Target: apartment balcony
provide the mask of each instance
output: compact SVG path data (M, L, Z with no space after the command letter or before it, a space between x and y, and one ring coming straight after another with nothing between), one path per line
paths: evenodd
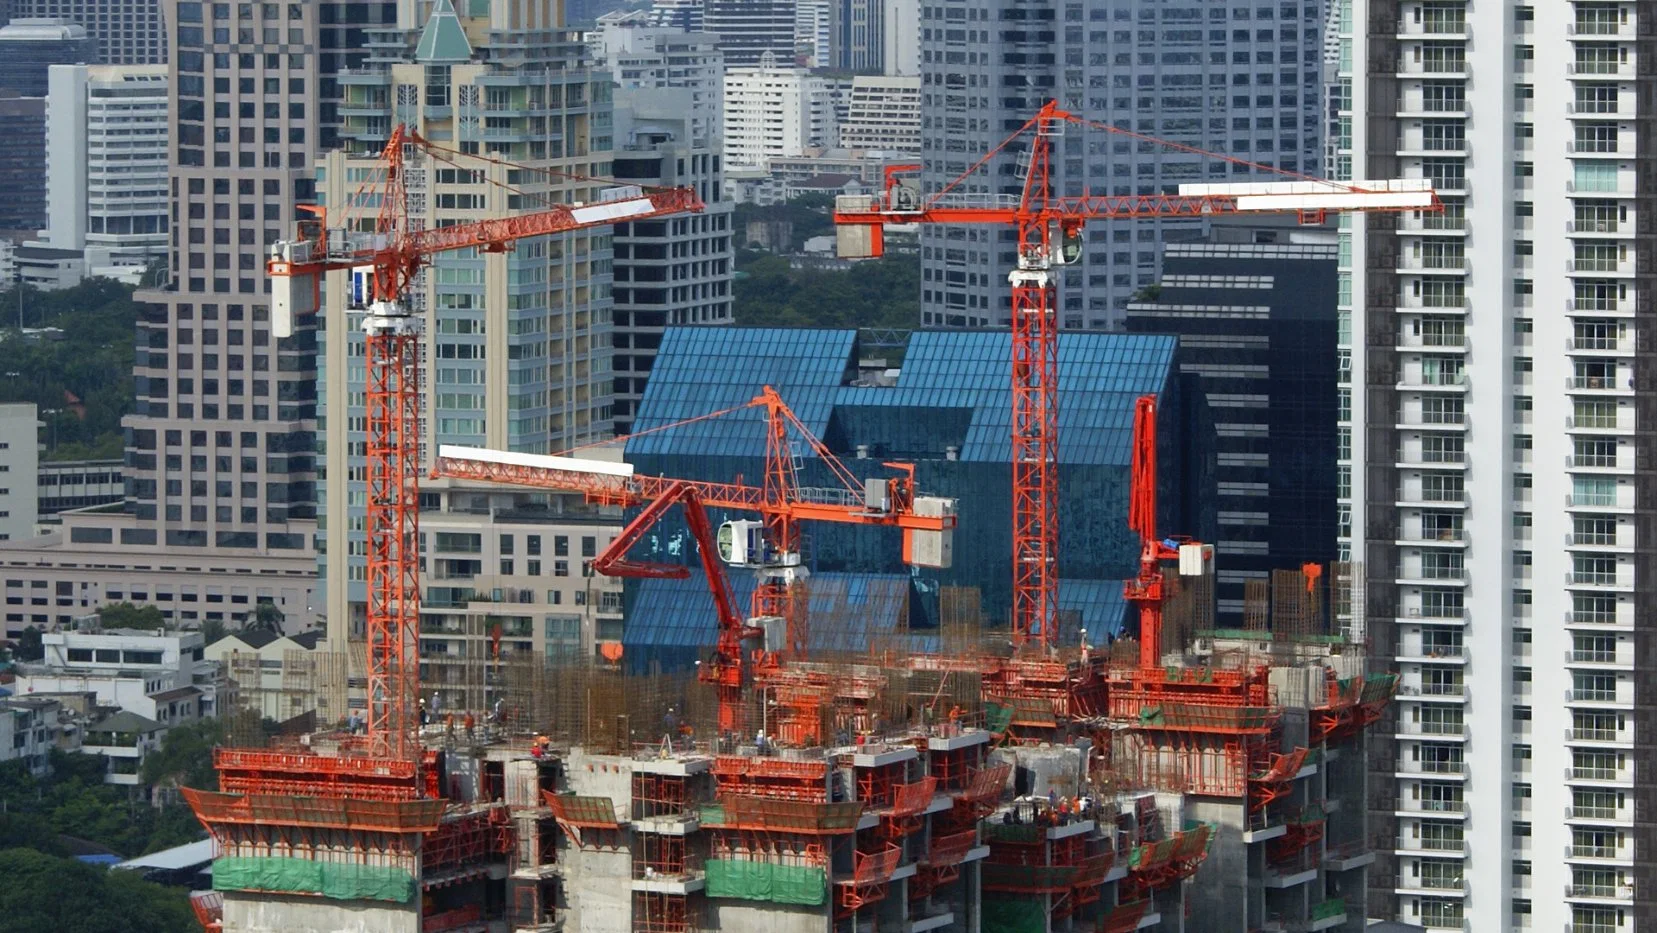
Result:
M1468 855L1465 839L1428 838L1412 838L1407 835L1398 835L1395 840L1395 852L1405 855Z
M1624 332L1613 336L1596 336L1568 337L1565 342L1567 353L1632 355L1635 351L1635 341L1631 332Z
M1465 817L1465 802L1459 799L1443 800L1415 799L1404 797L1393 797L1391 809L1396 816L1407 817L1460 818Z
M1466 229L1466 218L1464 214L1406 212L1400 215L1398 229L1405 232L1430 233L1464 233Z
M1423 546L1443 547L1458 550L1465 550L1468 542L1467 536L1463 528L1427 529L1408 529L1394 542L1399 545L1416 547Z
M1447 40L1469 40L1472 35L1471 25L1462 16L1425 16L1420 22L1408 21L1400 23L1396 38L1403 40L1418 39Z
M1600 19L1583 19L1566 25L1566 34L1573 38L1599 40L1620 39L1633 40L1638 37L1636 23L1633 17L1626 17L1610 23Z
M1617 196L1633 197L1637 193L1635 172L1631 171L1618 171L1616 178L1609 181L1597 181L1587 184L1578 184L1574 179L1565 181L1567 194L1580 195Z
M1578 418L1574 415L1567 416L1566 423L1567 430L1575 433L1614 432L1625 432L1632 433L1636 428L1635 410L1632 406L1621 405L1617 408L1615 417L1595 416Z
M1636 102L1632 94L1625 95L1619 93L1616 100L1608 102L1594 101L1568 101L1566 105L1567 114L1573 118L1595 120L1610 120L1633 119L1637 117Z
M1466 271L1466 259L1464 255L1451 254L1447 255L1426 256L1400 255L1395 270L1400 274L1433 274L1462 273Z
M1400 643L1396 657L1399 662L1465 663L1466 657L1464 645L1439 642L1428 643L1419 635L1405 635Z
M1625 258L1613 259L1582 259L1570 258L1565 261L1565 269L1568 273L1578 275L1590 275L1595 277L1610 276L1633 276L1637 270L1637 264L1631 254Z
M1465 695L1465 684L1461 682L1423 682L1420 673L1405 673L1397 688L1397 695L1407 701L1412 700L1431 701L1435 700L1456 701L1463 699Z
M1586 727L1580 728L1568 727L1564 730L1566 743L1594 746L1622 746L1631 747L1634 741L1632 729Z
M1445 335L1419 336L1402 333L1398 336L1395 350L1416 352L1425 349L1453 352L1461 351L1465 356L1468 346L1465 335Z
M1567 73L1571 78L1597 80L1612 79L1633 80L1637 75L1636 63L1633 55L1629 55L1627 60L1610 61L1594 60L1580 60L1567 63Z
M1464 99L1459 101L1428 101L1420 90L1408 90L1395 99L1398 118L1466 118L1468 113Z
M1618 483L1612 495L1597 492L1586 494L1566 494L1566 506L1570 509L1603 511L1608 510L1620 512L1633 509L1635 505L1634 488L1630 485Z
M1643 294L1635 294L1618 298L1570 298L1566 300L1566 311L1573 314L1601 316L1629 315L1646 312L1649 308L1649 299Z
M1588 375L1568 375L1565 380L1565 389L1574 394L1596 395L1607 394L1633 394L1633 371L1631 367L1618 367L1616 374Z
M1464 740L1466 736L1465 724L1461 722L1403 722L1395 734L1399 737L1408 737L1452 741Z
M1398 622L1458 625L1462 625L1467 621L1465 611L1445 609L1427 609L1420 606L1407 606L1402 608L1401 616L1396 617Z
M1565 546L1572 548L1631 550L1635 545L1636 535L1632 524L1621 524L1616 526L1614 531L1609 533L1595 531L1583 532L1567 532L1564 536ZM1567 457L1568 467L1575 460L1590 459ZM1571 467L1576 470L1582 467Z
M1564 817L1566 821L1577 823L1603 824L1612 823L1630 823L1643 820L1644 807L1637 803L1631 806L1627 805L1612 807L1566 807Z
M1594 157L1632 159L1637 156L1636 140L1632 132L1620 133L1614 141L1607 142L1570 139L1565 140L1565 148L1567 155L1577 157Z
M1633 884L1595 884L1583 885L1567 884L1565 888L1565 896L1568 900L1598 903L1625 903L1631 906L1635 895Z
M1577 861L1607 863L1633 863L1633 846L1627 844L1619 846L1613 845L1567 844L1564 848L1566 861Z
M1610 613L1591 611L1581 612L1566 610L1564 614L1564 622L1567 627L1576 628L1605 629L1628 629L1633 627L1635 616L1632 602L1619 601L1615 612Z
M1400 78L1468 78L1469 74L1465 58L1454 56L1423 56L1418 62L1412 55L1406 54L1398 61L1396 76Z
M1465 469L1467 465L1464 453L1442 452L1425 453L1417 443L1413 445L1406 442L1395 461L1396 466L1404 468L1457 469Z
M1631 565L1619 564L1614 572L1568 570L1565 574L1565 585L1569 588L1577 590L1619 590L1632 592L1634 585L1634 570Z

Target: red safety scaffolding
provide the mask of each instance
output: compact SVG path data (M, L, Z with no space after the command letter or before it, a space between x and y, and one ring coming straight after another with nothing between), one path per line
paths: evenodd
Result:
M615 805L609 797L554 793L550 791L542 791L543 798L553 813L555 820L568 836L580 846L586 848L619 848L623 843L620 832L621 826L615 811Z
M219 775L220 789L227 793L288 794L299 796L349 797L374 800L406 800L423 796L423 788L418 780L416 763L412 760L346 755L321 755L301 752L232 748L220 748L214 750L214 765Z
M632 933L689 933L695 926L689 902L685 896L652 892L634 892Z
M199 891L193 893L190 898L191 907L206 933L220 933L222 926L224 896L222 892L214 891Z
M852 877L836 881L837 919L843 919L868 905L882 900L886 897L889 882L904 852L896 845L889 844L874 852L854 851Z
M960 866L969 852L978 844L978 834L975 828L943 835L934 835L931 844L917 866L917 872L909 885L909 897L914 901L930 896L939 886L958 880Z
M1209 824L1201 824L1191 829L1176 833L1167 840L1142 844L1135 849L1130 858L1128 874L1119 884L1119 896L1127 900L1147 898L1153 893L1192 875L1206 858L1214 827Z

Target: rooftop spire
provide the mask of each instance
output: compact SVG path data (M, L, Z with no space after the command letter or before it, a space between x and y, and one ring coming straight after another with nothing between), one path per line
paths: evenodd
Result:
M463 63L471 60L472 49L457 15L451 0L436 0L431 16L424 28L415 53L416 60L425 64L448 63Z

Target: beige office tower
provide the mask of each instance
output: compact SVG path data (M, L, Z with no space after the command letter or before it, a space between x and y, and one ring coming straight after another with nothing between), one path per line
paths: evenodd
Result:
M398 22L368 34L372 57L363 69L341 77L342 147L326 155L317 176L323 201L337 210L374 170L388 133L402 123L446 152L412 149L406 176L411 223L432 227L544 210L548 204L595 201L612 169L610 78L589 66L581 36L560 29L557 4L543 0L495 0L489 4L404 1L397 6ZM461 250L437 255L406 296L414 313L424 316L423 427L428 459L444 443L544 454L611 436L612 426L612 230L604 227L518 241L504 253ZM590 655L597 641L619 640L619 584L586 572L585 563L614 536L616 520L548 497L426 483L422 524L425 565L421 639L427 688L443 693L447 707L481 708L492 698L482 662L489 657ZM361 295L350 275L340 271L326 282L321 378L326 460L323 573L331 642L362 638L365 600L363 445L366 439Z

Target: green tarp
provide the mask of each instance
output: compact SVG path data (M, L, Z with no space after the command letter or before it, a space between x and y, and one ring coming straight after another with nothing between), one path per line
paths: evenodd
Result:
M1003 898L986 896L982 899L981 926L982 933L1045 933L1046 923L1046 913L1041 899L1015 897Z
M707 896L735 898L820 907L826 902L826 875L823 869L804 866L783 865L754 861L730 859L710 859L705 862Z
M221 891L248 890L318 894L326 897L345 900L364 899L407 903L415 894L415 883L412 874L402 868L344 863L331 863L284 857L221 857L212 864L214 889Z
M991 702L986 704L986 723L988 731L997 735L1005 733L1010 726L1015 709L1011 705L1005 706Z

